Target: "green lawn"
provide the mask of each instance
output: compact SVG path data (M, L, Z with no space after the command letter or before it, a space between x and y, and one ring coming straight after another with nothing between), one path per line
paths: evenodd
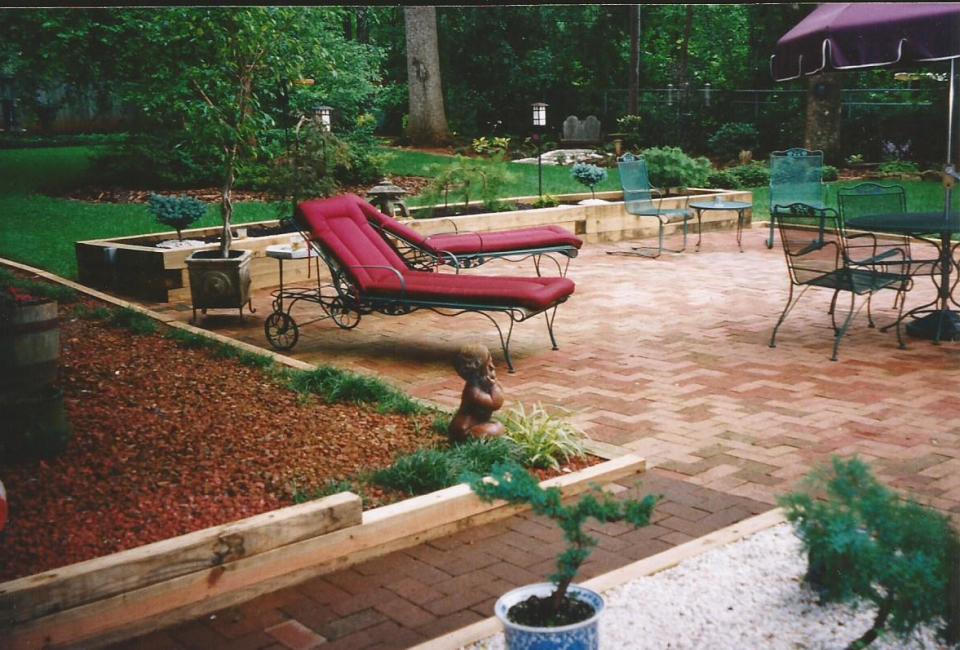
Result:
M116 204L95 204L50 197L41 192L62 191L88 183L91 157L97 150L94 146L0 150L0 256L37 266L69 278L77 277L73 242L81 240L132 235L166 230L156 224L144 205ZM387 172L392 175L434 176L445 166L457 164L455 157L398 150L388 150ZM537 195L537 166L506 163L509 177L499 193L500 197ZM929 210L942 208L943 189L938 182L902 181L907 193L909 210ZM587 191L571 177L569 168L543 166L544 192L553 195ZM239 223L277 218L280 210L276 205L260 203L237 203L234 220ZM753 188L756 219L768 219L769 193L767 187ZM619 189L619 175L612 168L607 179L597 187L598 191ZM217 226L219 219L215 205L200 222L201 226ZM854 182L828 184L828 203L836 206L836 189ZM96 184L109 185L109 179L100 179ZM417 199L413 198L410 205L418 205Z

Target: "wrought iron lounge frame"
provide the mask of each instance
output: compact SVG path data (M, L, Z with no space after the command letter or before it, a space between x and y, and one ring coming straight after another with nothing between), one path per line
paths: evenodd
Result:
M778 222L790 280L787 303L772 332L769 346L775 349L777 330L810 286L834 290L829 311L835 335L831 360L836 361L840 343L853 319L863 306L856 307L856 297L866 295L869 326L874 326L870 308L870 296L879 290L888 289L906 291L913 287L909 272L909 259L904 251L900 251L901 273L891 272L894 260L888 257L883 265L857 263L850 260L845 244L838 212L831 208L815 208L803 202L779 206L781 217ZM836 304L841 291L849 292L851 297L850 309L843 323L838 326L836 319ZM901 334L900 324L904 301L900 301L896 324L898 344L901 350L906 347ZM795 299L794 287L803 287Z
M273 293L273 312L267 317L264 327L266 337L273 347L280 350L289 350L297 343L301 326L330 318L342 329L352 329L358 325L363 315L375 313L394 316L408 314L421 309L426 309L443 316L456 316L466 313L476 313L488 319L496 328L509 373L515 372L509 350L514 325L544 313L553 351L559 349L553 327L557 309L567 298L544 310L536 311L516 306L419 299L405 295L405 281L402 274L391 266L345 266L320 243L301 229L301 233L315 252L316 288L277 289ZM400 281L400 296L363 295L351 274L351 269L381 269L393 272ZM291 315L292 308L299 302L318 304L324 314L299 326ZM506 336L501 326L490 312L506 314L509 320ZM320 261L324 262L330 272L331 282L323 283L320 272Z

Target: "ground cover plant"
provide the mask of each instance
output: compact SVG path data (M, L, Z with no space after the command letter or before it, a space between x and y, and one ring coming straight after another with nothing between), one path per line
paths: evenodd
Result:
M831 464L811 472L801 490L780 500L802 541L809 562L805 580L819 595L821 602L869 603L877 608L873 625L848 646L848 650L860 650L888 632L904 639L920 624L948 618L949 593L951 572L956 573L958 538L946 516L896 494L878 482L865 463L856 458L848 460L834 457Z

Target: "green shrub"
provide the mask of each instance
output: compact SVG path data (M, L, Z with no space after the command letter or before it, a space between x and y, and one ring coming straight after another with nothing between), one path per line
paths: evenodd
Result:
M643 124L643 118L638 115L633 115L627 114L617 120L618 129L623 135L624 146L628 149L640 146L642 138L641 131Z
M294 485L291 490L291 495L292 499L295 504L300 504L319 499L343 492L354 491L354 485L349 481L332 479L327 481L319 487L313 489L305 488L300 488Z
M417 414L423 412L423 406L395 388L376 378L349 372L329 366L320 366L313 370L305 371L290 371L287 375L287 385L297 393L317 395L332 403L340 402L376 404L379 411L403 414Z
M124 328L135 334L143 335L157 333L157 322L152 318L138 311L125 307L123 307L113 310L107 321L112 327Z
M903 639L917 626L947 616L948 574L956 568L951 558L957 543L957 535L944 515L899 496L882 485L873 477L867 465L856 458L846 461L834 456L831 465L818 468L808 476L801 491L784 497L780 501L801 540L808 559L805 581L818 592L821 602L857 603L861 601L871 602L878 609L873 626L848 647L862 649L887 629ZM825 493L826 499L816 498Z
M642 154L647 161L649 177L652 185L663 188L674 187L698 187L704 185L711 170L711 164L706 158L700 157L695 159L690 157L677 147L662 147L645 149Z
M595 193L594 189L596 185L602 182L607 178L607 171L595 165L584 163L577 163L571 169L571 176L580 183L586 186L591 190L591 194L595 197Z
M522 463L533 467L558 469L562 463L571 459L585 456L585 436L582 431L564 419L550 415L538 402L527 414L522 404L506 412L501 418L506 430L505 437L517 445L522 455Z
M727 171L714 171L709 174L706 183L706 188L721 189L728 189L738 187L740 184L736 176Z
M507 182L510 176L504 164L502 154L493 156L492 162L467 158L463 156L457 156L455 162L436 175L424 194L425 201L430 204L442 203L445 207L449 206L451 193L462 198L465 208L472 198L480 198L487 209L495 212L501 187ZM431 210L427 210L425 216L430 216Z
M148 201L148 208L159 224L176 229L178 240L182 240L181 231L203 217L207 211L207 205L200 200L187 196L165 196L157 194L150 194Z
M493 137L489 138L483 137L472 140L471 147L475 153L487 155L502 153L506 153L508 151L511 139L508 137Z
M707 141L708 150L722 161L737 160L739 153L744 150L753 151L757 148L759 140L759 134L754 124L739 122L730 122L722 125Z
M185 330L177 328L171 328L165 333L165 337L174 341L179 345L187 349L200 349L212 347L213 340L208 337Z
M560 205L560 201L555 197L548 194L544 194L543 196L534 201L533 206L535 208L539 208L554 207Z
M476 473L465 477L472 490L485 502L502 499L512 504L529 504L535 514L545 516L555 521L564 534L567 549L557 557L557 570L549 579L557 585L554 592L541 603L534 620L517 620L516 616L510 617L514 622L527 625L555 626L575 622L557 619L557 615L568 588L597 543L595 539L586 534L583 528L588 518L593 518L603 523L626 521L637 527L647 526L659 497L650 494L640 501L631 500L619 501L598 488L581 496L576 503L564 505L562 493L558 487L543 489L533 477L519 465L508 462L495 464L489 481Z
M770 171L768 166L764 163L758 161L754 161L750 163L729 168L725 171L736 179L736 187L762 187L770 184Z
M823 165L821 170L822 174L822 181L826 182L830 182L837 181L839 177L839 172L836 166L829 165Z
M881 164L878 169L881 174L894 176L911 175L919 174L920 170L916 163L909 161L896 160Z
M103 307L99 307L91 308L84 304L78 304L73 311L74 316L83 320L95 320L102 321L111 317L112 313L110 309Z

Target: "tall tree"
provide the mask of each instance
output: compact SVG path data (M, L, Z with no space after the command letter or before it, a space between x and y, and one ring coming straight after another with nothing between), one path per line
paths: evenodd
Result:
M630 63L628 79L628 101L627 114L634 115L638 114L638 97L640 73L640 45L641 23L640 5L633 4L629 8L630 54Z
M406 135L415 144L440 144L448 140L448 129L444 106L438 48L436 8L432 6L407 6L404 11L406 36L409 104L409 118Z

